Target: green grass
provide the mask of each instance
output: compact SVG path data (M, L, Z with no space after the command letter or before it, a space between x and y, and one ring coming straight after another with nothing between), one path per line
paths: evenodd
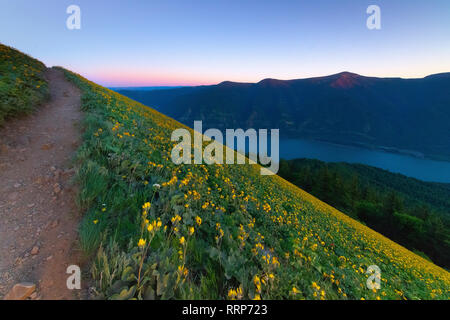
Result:
M85 113L84 140L77 157L79 168L77 180L80 185L79 205L86 212L80 234L86 250L92 252L100 248L93 262L92 272L99 298L114 299L256 299L450 299L450 280L449 273L352 219L277 176L261 176L257 165L174 165L169 158L174 142L169 141L173 130L184 126L154 110L91 82L66 70L67 77L83 91L82 106ZM370 290L365 286L369 276L366 272L370 265L377 265L381 270L381 290Z
M48 97L48 86L47 82L44 78L45 65L41 62L26 55L10 47L0 44L0 126L10 117L28 114Z

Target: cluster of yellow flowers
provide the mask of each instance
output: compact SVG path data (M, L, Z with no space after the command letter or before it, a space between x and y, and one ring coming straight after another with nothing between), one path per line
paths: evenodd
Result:
M172 224L176 224L180 222L182 218L178 214L173 217L171 219Z
M242 287L239 287L235 289L229 289L228 294L228 298L232 300L236 300L237 299L239 300L243 298L243 292Z

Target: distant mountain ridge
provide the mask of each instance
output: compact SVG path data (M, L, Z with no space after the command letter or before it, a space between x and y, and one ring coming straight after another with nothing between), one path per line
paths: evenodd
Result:
M450 73L442 73L415 79L368 77L349 72L343 72L329 76L290 80L265 79L255 83L243 83L227 81L214 85L141 92L130 90L119 90L120 93L153 107L187 125L192 125L194 120L202 120L205 127L212 127L221 129L230 128L279 128L282 137L318 139L337 143L376 147L380 147L391 150L409 150L436 159L450 160Z

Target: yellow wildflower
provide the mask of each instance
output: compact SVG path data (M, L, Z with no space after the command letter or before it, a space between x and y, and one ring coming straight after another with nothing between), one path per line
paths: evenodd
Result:
M146 240L141 238L138 243L138 247L142 248L143 247L145 246L146 242Z

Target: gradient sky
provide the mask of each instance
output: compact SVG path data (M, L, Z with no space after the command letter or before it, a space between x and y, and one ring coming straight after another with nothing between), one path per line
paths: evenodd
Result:
M212 84L226 80L248 82L255 82L265 78L292 79L325 75L346 71L372 76L422 77L430 74L450 71L450 0L338 0L291 0L133 0L124 1L84 0L0 0L0 42L12 46L41 60L49 66L61 65L105 86L139 86ZM66 8L72 4L80 5L82 15L81 30L67 30L66 25ZM382 30L368 30L366 26L366 9L371 3L381 7Z

